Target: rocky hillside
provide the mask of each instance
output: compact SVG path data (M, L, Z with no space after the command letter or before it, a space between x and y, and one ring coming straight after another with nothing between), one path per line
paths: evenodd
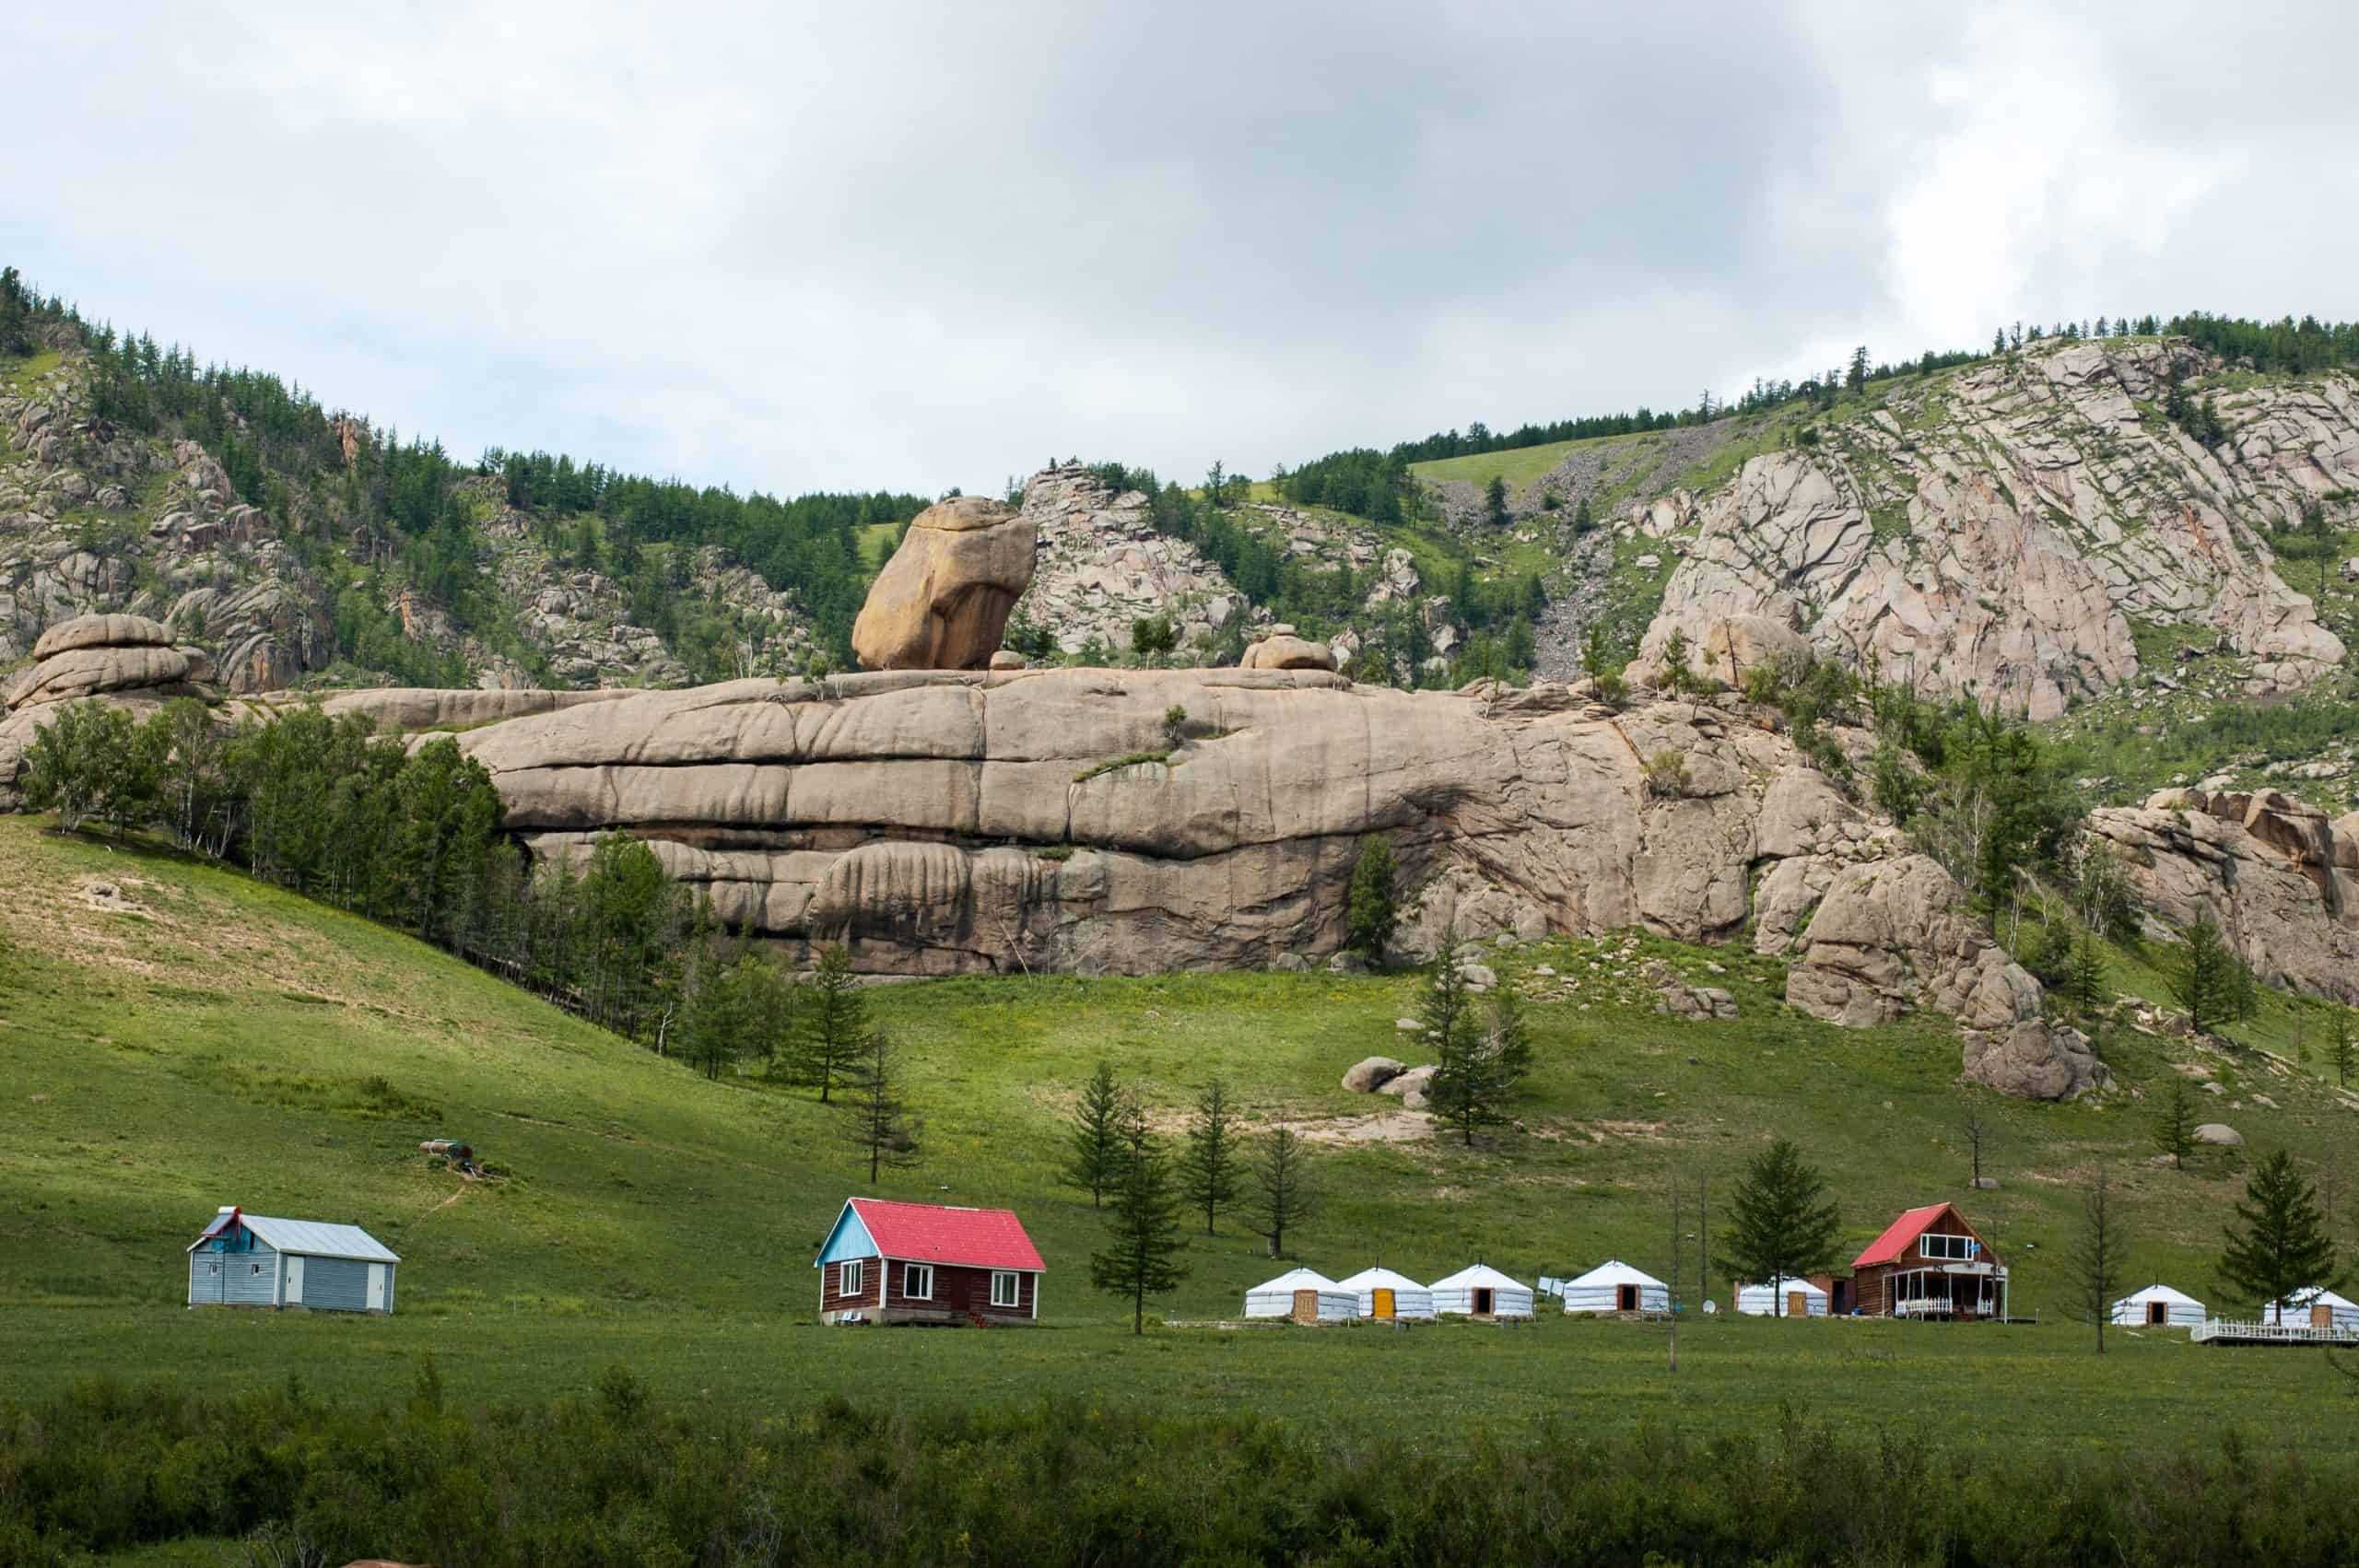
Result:
M507 686L684 685L702 677L803 671L823 651L800 602L713 545L656 544L640 553L639 585L623 582L601 551L597 520L515 506L499 475L455 474L443 504L463 536L464 590L452 592L415 566L424 544L398 538L351 501L370 456L364 426L345 424L343 475L306 477L263 468L242 487L206 446L182 436L138 433L95 412L92 360L73 333L58 327L43 354L0 365L0 670L22 661L45 628L77 615L117 612L155 617L208 654L230 691L262 692L311 685L364 685L408 677ZM642 623L651 578L660 587L654 604L695 606L693 645L676 615L663 628Z

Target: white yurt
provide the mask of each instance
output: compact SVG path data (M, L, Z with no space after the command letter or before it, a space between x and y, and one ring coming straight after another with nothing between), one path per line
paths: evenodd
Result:
M1353 1293L1309 1268L1297 1268L1247 1291L1244 1315L1249 1318L1282 1318L1309 1323L1346 1321L1358 1316L1358 1299Z
M1740 1285L1735 1295L1735 1310L1742 1315L1763 1316L1825 1316L1829 1311L1829 1297L1825 1290L1804 1279L1783 1277L1774 1281Z
M2263 1322L2342 1329L2359 1329L2359 1305L2331 1291L2312 1287L2294 1292L2289 1296L2263 1309L2261 1316Z
M1532 1288L1486 1265L1479 1263L1431 1283L1430 1290L1433 1309L1437 1315L1465 1315L1501 1318L1532 1316L1534 1298Z
M1670 1293L1667 1284L1625 1263L1614 1258L1567 1282L1565 1293L1565 1311L1571 1313L1666 1312L1670 1311Z
M1391 1270L1373 1266L1338 1282L1341 1289L1356 1293L1358 1315L1365 1319L1427 1320L1436 1316L1433 1293L1427 1287Z
M2206 1320L2204 1304L2177 1290L2158 1282L2114 1302L2109 1318L2113 1324L2125 1326L2194 1327Z

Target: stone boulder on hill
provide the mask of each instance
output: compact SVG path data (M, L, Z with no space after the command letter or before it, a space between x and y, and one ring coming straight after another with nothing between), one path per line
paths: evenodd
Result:
M2076 1030L2032 1017L2005 1029L1969 1030L1965 1036L1963 1078L2014 1096L2053 1101L2073 1098L2110 1082L2109 1071L2096 1058L2089 1038Z
M2039 1014L2042 991L2037 980L2009 958L1967 910L1964 891L1940 864L1923 854L1848 867L1833 880L1806 930L1803 960L1788 977L1787 1000L1804 1013L1856 1026L1890 1021L1916 1004L1951 1015L1976 1030L2007 1030Z
M25 751L61 705L87 698L102 698L145 714L174 696L216 698L211 661L203 650L177 643L170 627L151 619L132 614L104 614L76 617L50 626L34 643L35 662L12 678L0 698L0 809L14 809L17 779Z
M1327 645L1311 641L1293 635L1272 635L1247 647L1240 661L1241 667L1249 669L1334 671L1336 666L1334 656Z
M1007 618L1032 578L1036 534L1032 521L1000 503L980 497L959 497L929 508L910 522L898 550L878 576L855 623L851 639L856 656L870 670L959 670L982 668L999 649Z

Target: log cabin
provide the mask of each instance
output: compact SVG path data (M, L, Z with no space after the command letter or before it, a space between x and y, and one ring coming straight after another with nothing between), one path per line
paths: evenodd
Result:
M2008 1270L1999 1256L1950 1203L1940 1203L1906 1211L1854 1260L1851 1302L1858 1315L1966 1320L2004 1318L2008 1314Z
M820 1318L827 1324L967 1324L985 1326L1036 1322L1043 1260L1013 1211L854 1198L847 1200L814 1264L820 1273Z

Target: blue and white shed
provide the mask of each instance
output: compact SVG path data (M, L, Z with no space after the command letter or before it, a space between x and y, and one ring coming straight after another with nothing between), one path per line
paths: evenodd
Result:
M301 1306L312 1309L389 1313L393 1309L398 1257L358 1226L253 1215L233 1206L222 1208L189 1249L189 1305Z

